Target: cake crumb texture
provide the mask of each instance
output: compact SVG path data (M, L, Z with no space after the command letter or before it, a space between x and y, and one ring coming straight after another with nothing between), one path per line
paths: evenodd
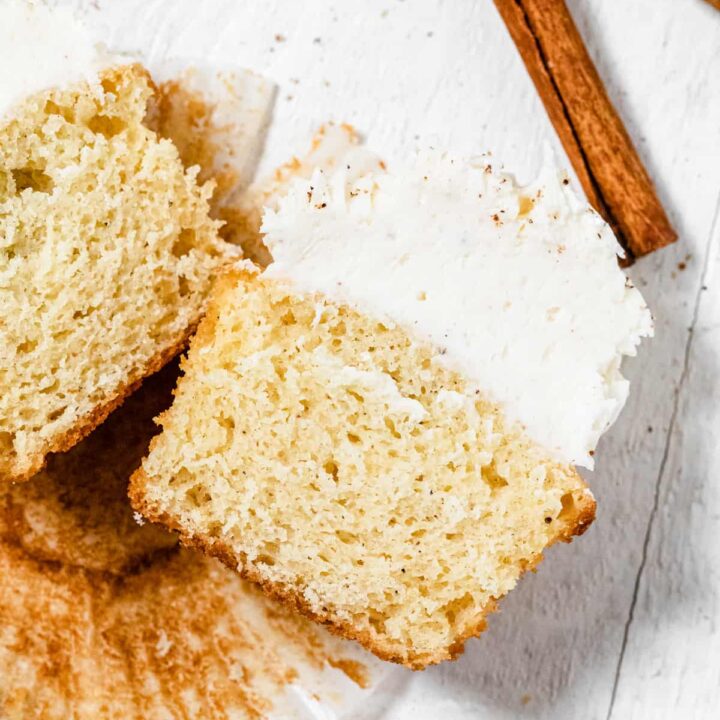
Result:
M180 350L203 312L212 274L237 254L218 238L217 224L207 216L212 185L198 186L195 169L185 170L172 143L160 139L142 123L153 90L148 74L137 64L104 70L96 84L86 82L30 96L0 123L0 479L27 479L41 468L48 453L68 449L101 422L146 375L162 366Z
M436 349L412 341L404 328L388 326L320 295L300 295L283 282L236 270L218 281L208 314L193 341L171 408L159 418L163 429L131 483L130 497L138 511L179 531L186 544L202 547L296 608L383 657L416 669L458 655L465 639L483 630L486 616L526 570L537 565L546 546L582 532L593 519L595 502L574 468L555 462L517 426L508 424L499 409L471 389L463 377L443 364Z

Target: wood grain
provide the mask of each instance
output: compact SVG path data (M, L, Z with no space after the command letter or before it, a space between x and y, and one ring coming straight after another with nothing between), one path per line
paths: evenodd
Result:
M720 681L720 560L720 483L716 482L720 464L720 207L719 201L709 247L701 262L704 266L694 304L694 313L684 366L678 390L666 461L660 474L652 525L648 528L647 541L615 694L610 720L641 717L664 718L717 718Z
M652 183L619 116L615 110L571 16L563 0L494 0L516 45L590 202L611 225L626 249L637 258L675 241L677 237L657 196Z

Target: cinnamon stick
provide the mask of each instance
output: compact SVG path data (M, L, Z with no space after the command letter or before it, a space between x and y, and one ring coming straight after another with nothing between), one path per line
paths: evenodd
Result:
M720 0L707 0L707 2L717 9L720 10Z
M496 5L524 62L589 201L612 227L630 257L640 257L675 241L677 237L656 194L654 187L618 115L608 97L602 82L563 0L495 0Z

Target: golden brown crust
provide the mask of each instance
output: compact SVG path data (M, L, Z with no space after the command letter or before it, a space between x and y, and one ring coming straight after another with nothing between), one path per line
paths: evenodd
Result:
M552 543L559 541L566 542L571 542L573 538L584 534L595 519L597 505L594 498L588 489L583 489L580 493L580 497L574 497L574 507L566 526L557 537L553 539ZM583 480L578 476L581 482Z
M480 610L475 618L444 651L431 654L417 654L398 644L393 645L379 642L367 632L361 631L349 623L336 618L330 613L316 613L298 590L290 586L269 581L263 577L246 557L238 557L226 543L200 534L191 534L181 527L174 518L154 507L145 499L144 488L150 479L141 467L132 475L129 488L129 496L133 508L149 520L163 525L177 532L183 546L201 550L207 554L217 558L230 568L239 572L242 577L258 584L267 595L305 616L325 626L334 634L357 642L381 659L403 665L413 670L421 670L445 660L453 660L463 653L465 641L482 633L487 627L487 616L498 609L498 598L494 598ZM568 542L585 532L595 517L596 502L586 489L581 489L579 497L574 498L573 509L563 519L565 524L550 541L548 547L557 542ZM540 553L522 568L521 575L537 566L544 556Z
M84 417L79 420L71 430L48 443L43 454L34 456L24 470L13 473L13 465L0 466L0 482L23 482L28 480L45 467L48 454L53 453L66 452L82 440L107 419L110 414L123 403L125 399L139 388L143 380L161 369L186 347L200 320L199 316L176 340L160 351L139 371L117 390L115 395L105 403L96 407Z

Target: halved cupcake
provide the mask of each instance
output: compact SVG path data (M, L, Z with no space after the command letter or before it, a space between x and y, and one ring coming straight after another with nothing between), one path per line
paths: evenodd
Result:
M0 117L0 480L24 480L40 470L48 453L67 450L100 423L141 381L180 351L202 315L213 275L240 255L238 250L218 238L219 224L207 215L212 186L197 184L197 169L186 170L173 143L159 138L145 123L146 110L155 88L143 67L97 49L87 31L75 22L70 11L25 3L8 3L2 17L19 37L45 38L44 43L13 43L7 50Z
M163 429L131 483L131 499L139 512L178 531L183 541L219 557L273 595L381 656L416 669L457 655L466 639L484 629L486 616L551 543L582 533L594 517L595 501L573 465L589 465L598 438L616 417L629 390L618 365L653 328L647 307L617 265L618 244L603 221L552 174L524 189L482 161L463 161L430 152L405 171L373 171L358 178L350 166L297 181L264 220L264 240L275 262L262 274L245 268L218 281L208 313L193 341L171 408L159 418Z

